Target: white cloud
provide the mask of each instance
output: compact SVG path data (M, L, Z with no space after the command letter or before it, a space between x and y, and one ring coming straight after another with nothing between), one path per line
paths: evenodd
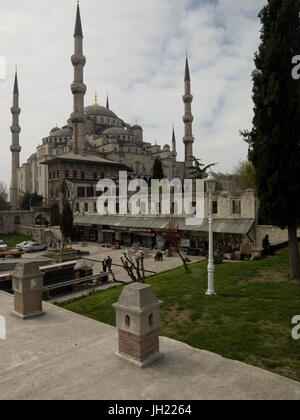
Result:
M253 68L253 57L259 42L259 21L256 16L266 1L262 0L241 1L237 0L221 0L217 2L177 0L81 0L81 10L84 35L84 49L87 60L85 79L88 89L85 102L88 106L93 100L94 89L98 91L99 100L104 103L109 90L111 107L120 117L129 122L138 122L144 126L146 139L153 141L156 137L161 145L171 142L171 124L175 123L178 144L179 158L183 161L183 105L182 100L185 51L188 46L192 81L195 147L195 155L205 162L220 162L218 169L228 171L241 159L246 157L247 150L238 133L239 129L250 128L252 118L251 85L251 72ZM64 125L72 110L72 97L70 89L73 73L70 58L73 52L73 38L76 2L69 0L36 1L32 0L2 0L0 18L0 52L7 60L7 80L0 83L0 127L2 162L0 169L0 180L10 183L10 156L9 147L11 142L10 125L14 65L18 62L19 74L20 100L22 111L20 118L21 128L22 163L35 151L36 146L55 124Z

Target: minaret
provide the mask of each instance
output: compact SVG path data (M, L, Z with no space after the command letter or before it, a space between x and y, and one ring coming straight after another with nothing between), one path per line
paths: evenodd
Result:
M193 163L193 148L194 138L192 133L192 129L193 117L191 110L191 105L193 100L193 96L191 94L191 84L190 73L189 68L188 57L186 58L185 77L184 83L185 87L185 92L183 97L183 101L185 106L185 114L183 118L185 130L185 135L183 139L185 146L185 179L191 178L192 169Z
M106 108L109 109L109 99L108 94L107 92L107 97Z
M174 124L173 126L172 141L172 154L174 159L176 160L177 155L176 146L176 140L175 133Z
M11 108L12 118L12 124L11 128L12 136L12 144L10 148L12 155L12 174L10 190L10 202L13 209L17 209L19 207L18 192L18 187L17 170L20 165L20 160L19 156L20 154L21 148L19 144L19 135L21 131L19 124L19 117L21 110L19 107L19 94L17 72L16 68L15 77L13 95L13 107Z
M71 59L74 69L74 81L71 87L74 99L73 106L73 112L71 115L71 119L73 126L73 154L80 154L83 147L85 135L85 125L86 117L84 113L84 97L87 88L83 81L83 70L86 62L86 58L83 54L83 36L80 12L79 1L78 3L74 36L75 52Z

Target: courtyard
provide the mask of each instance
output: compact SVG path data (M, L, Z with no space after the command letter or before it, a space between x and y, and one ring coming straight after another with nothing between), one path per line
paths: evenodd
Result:
M117 347L117 330L113 327L62 309L48 303L44 304L45 316L24 322L12 315L13 298L0 291L0 309L7 322L7 339L1 342L0 381L0 393L3 400L17 399L26 400L95 400L169 400L187 400L222 399L239 400L243 399L268 400L283 399L300 400L300 384L296 382L241 362L226 359L218 355L204 350L200 350L166 337L161 337L160 342L163 358L145 369L141 369L125 361L119 359L115 354Z
M208 298L204 295L207 287L207 272L206 261L191 265L189 274L180 268L155 275L146 280L152 285L157 295L164 303L161 314L161 335L187 344L195 348L210 351L231 359L247 363L295 380L300 381L300 342L291 338L292 318L299 313L299 281L288 279L288 249L283 249L274 256L263 260L246 263L228 263L216 266L215 281L217 296ZM87 297L62 304L64 308L115 327L115 313L111 305L118 300L123 286L119 286L109 290L94 292Z

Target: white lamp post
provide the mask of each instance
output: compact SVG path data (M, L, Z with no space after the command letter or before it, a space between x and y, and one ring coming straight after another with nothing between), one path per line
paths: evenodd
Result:
M212 198L212 194L215 190L216 181L214 177L210 174L206 181L207 191L209 194L209 207L208 211L209 217L208 216L209 224L209 246L208 269L208 289L205 295L209 296L216 295L214 288L214 264L213 241L213 217Z

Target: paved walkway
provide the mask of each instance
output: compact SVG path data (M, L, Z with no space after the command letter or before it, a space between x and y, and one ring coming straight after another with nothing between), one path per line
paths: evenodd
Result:
M125 251L128 255L129 248L124 247L120 250L114 250L111 248L104 248L99 244L91 242L88 242L84 247L79 244L72 244L73 249L89 252L89 256L84 257L78 261L76 268L80 267L83 263L90 264L95 275L102 271L102 260L110 256L113 261L112 269L117 281L127 283L132 281L122 266L121 258ZM150 270L146 274L147 277L157 273L159 273L177 268L183 265L179 256L174 256L169 258L165 257L162 262L156 262L154 258L156 251L145 250L145 256L144 265L146 270ZM52 302L62 302L79 297L88 295L92 289L97 290L102 290L110 287L114 287L119 284L111 282L103 285L96 285L88 289L83 287L81 291L79 285L76 291L71 293L56 296L51 299ZM46 253L44 252L28 253L24 253L22 259L30 260L43 259L48 262L50 260L42 256ZM189 257L191 263L195 263L204 259L201 257ZM20 260L14 260L14 262L18 262Z
M101 261L109 256L112 258L114 264L112 268L117 280L126 281L130 280L124 268L118 266L122 265L121 258L125 251L128 255L129 248L124 247L120 250L114 250L110 248L103 248L102 245L92 243L88 243L86 247L82 247L76 244L74 248L84 251L89 251L90 255L86 257L87 259ZM146 274L148 276L154 273L158 273L173 269L182 266L182 262L179 256L168 257L164 257L162 262L156 262L154 258L156 251L145 250L144 254L145 258L144 263L145 269L151 271ZM95 273L102 271L102 264L98 262L92 264ZM204 259L200 257L188 257L193 263Z
M300 400L300 383L279 376L243 363L225 359L213 353L192 348L180 342L161 337L161 350L164 355L163 359L144 369L140 369L126 361L120 360L115 354L117 347L117 332L115 328L81 316L54 306L48 303L43 304L47 315L40 318L24 321L12 315L13 297L0 291L0 314L6 318L7 328L7 339L0 342L0 395L2 400L21 399L75 399L142 400L155 399L160 400L173 399L177 400L212 399L289 399Z
M78 261L78 267L84 262L92 265L95 274L102 272L102 261L109 256L113 259L113 266L112 268L117 280L124 281L130 281L130 279L122 266L121 258L125 251L128 255L129 248L124 247L120 250L114 250L111 248L103 248L102 245L95 243L87 243L85 247L78 244L73 244L72 247L77 250L88 251L89 255ZM145 250L145 259L144 261L145 269L148 270L147 276L176 268L182 266L182 262L179 256L168 257L164 257L163 261L157 262L153 259L157 251ZM22 258L29 259L34 259L41 258L45 252L39 252L32 254L24 254ZM192 263L203 260L203 257L189 257ZM134 255L132 255L133 259Z
M102 265L101 261L109 256L112 258L113 262L112 270L117 281L127 283L132 281L122 266L121 258L125 251L128 255L129 248L124 247L120 250L114 250L110 248L103 248L102 245L91 243L87 243L85 247L75 243L72 248L84 251L88 251L89 255L78 261L77 266L78 267L83 263L91 264L93 269L94 274L100 273L102 270ZM174 269L182 266L182 262L179 256L174 256L169 258L164 257L162 262L156 262L154 258L156 251L145 250L144 254L145 258L144 262L145 270L150 270L145 274L148 277L154 274ZM84 296L89 294L90 290L80 290L61 296L54 297L51 301L54 302L63 302L67 300ZM107 283L109 284L99 285L92 288L95 290L102 290L111 287L115 287L119 283ZM204 260L200 257L189 257L192 263ZM25 258L29 258L28 253ZM134 260L134 255L131 256Z

